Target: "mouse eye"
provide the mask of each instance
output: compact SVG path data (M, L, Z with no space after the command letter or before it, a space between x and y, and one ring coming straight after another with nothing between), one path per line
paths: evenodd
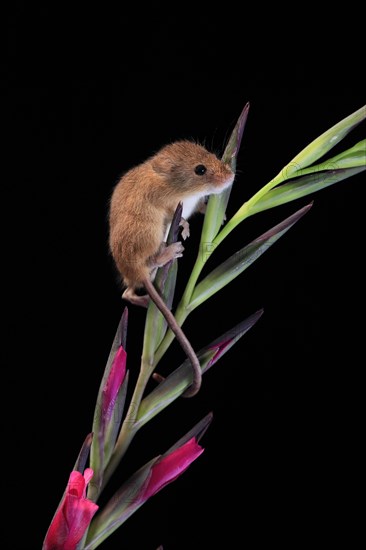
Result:
M194 170L197 175L201 176L205 174L207 170L205 166L201 164L200 164L196 166Z

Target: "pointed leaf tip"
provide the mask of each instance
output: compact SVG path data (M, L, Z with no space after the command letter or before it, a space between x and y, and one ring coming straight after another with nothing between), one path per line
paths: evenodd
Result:
M182 217L183 207L183 203L179 202L174 213L170 228L170 229L167 242L169 244L177 241L178 238L180 222Z
M204 435L209 427L213 419L213 412L211 411L203 418L188 432L181 438L161 456L167 456L178 448L185 444L193 438L195 439L198 444Z
M247 102L242 111L240 115L232 132L222 157L223 162L230 164L233 170L235 171L236 163L236 158L238 154L240 147L245 127L247 121L250 104Z
M202 280L198 283L193 292L189 305L191 311L224 287L230 282L237 277L255 261L266 251L293 225L311 208L312 203L310 203L261 235L249 244L238 251L214 269Z
M93 437L93 433L89 433L86 437L84 441L80 451L78 457L74 466L74 470L78 471L81 473L84 471L87 460L89 456L90 448L92 443Z
M125 349L126 349L127 337L128 317L128 308L126 305L125 307L122 314L120 326L120 345Z
M243 109L241 114L239 117L238 122L237 137L237 141L236 146L232 154L232 157L236 157L238 153L242 139L249 112L250 104L251 103L247 102Z
M236 343L238 339L246 333L259 319L265 310L262 308L244 320L239 323L234 327L228 331L223 335L215 340L207 349L216 350L213 356L208 361L206 369L208 370L212 366Z

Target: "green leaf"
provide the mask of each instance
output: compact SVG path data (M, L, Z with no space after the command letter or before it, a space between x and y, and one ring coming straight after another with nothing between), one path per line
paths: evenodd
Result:
M313 165L298 172L294 173L293 177L301 176L318 171L327 170L335 170L348 168L365 167L366 165L366 139L359 142L349 149L344 151L337 155L323 162L316 165Z
M251 215L283 204L284 204L320 190L336 183L352 176L365 170L364 166L355 168L350 168L317 172L312 173L301 177L288 180L288 182L277 187L267 193L261 200L257 202L251 210Z
M93 433L89 433L85 439L75 464L73 470L78 471L83 474L90 451L90 449L92 442L93 437Z
M282 181L286 180L296 172L300 171L307 167L323 156L337 144L356 126L366 118L366 106L364 106L359 109L339 122L313 141L291 160L282 170Z
M221 289L239 275L246 269L256 260L301 218L310 209L311 204L302 208L276 226L271 229L237 252L221 264L205 277L196 287L193 293L191 301L189 305L190 310L194 309Z
M192 383L192 369L189 360L185 360L183 364L175 370L150 393L142 401L139 408L135 426L139 428L145 424L176 399L181 396L184 392ZM217 362L258 320L264 311L260 310L241 322L231 329L200 350L197 354L200 362L203 374Z
M134 426L137 431L140 428L155 416L183 394L186 389L191 385L193 380L192 371L192 367L188 358L184 363L170 374L151 392L141 401L136 420ZM200 363L202 374L207 370L207 366L213 359L217 351L215 350L208 350L204 353L200 352L196 353Z
M232 187L232 186L217 195L211 195L208 202L203 226L201 236L201 243L205 244L213 240L217 234L224 221L226 210ZM230 165L235 173L237 157L248 115L250 105L247 103L244 107L232 132L222 157L223 162Z
M306 169L318 159L323 156L346 136L352 129L366 118L366 106L364 106L353 113L319 136L297 155L269 182L253 195L250 199L243 203L236 213L232 217L216 236L214 243L217 247L233 230L233 229L251 215L259 210L256 209L256 204L260 201L273 189L280 184L297 174L303 175Z

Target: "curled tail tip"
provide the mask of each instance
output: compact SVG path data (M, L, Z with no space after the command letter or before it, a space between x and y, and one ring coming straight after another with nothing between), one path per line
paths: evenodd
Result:
M189 398L190 398L196 395L199 391L201 387L202 383L202 374L200 364L198 361L198 365L192 362L193 370L193 381L192 383L182 395L182 397Z

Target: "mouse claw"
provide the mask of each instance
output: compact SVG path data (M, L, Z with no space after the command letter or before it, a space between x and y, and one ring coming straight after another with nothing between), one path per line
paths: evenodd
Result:
M183 256L184 248L181 242L179 241L175 243L173 243L169 246L173 247L172 249L174 252L174 258L178 258Z

